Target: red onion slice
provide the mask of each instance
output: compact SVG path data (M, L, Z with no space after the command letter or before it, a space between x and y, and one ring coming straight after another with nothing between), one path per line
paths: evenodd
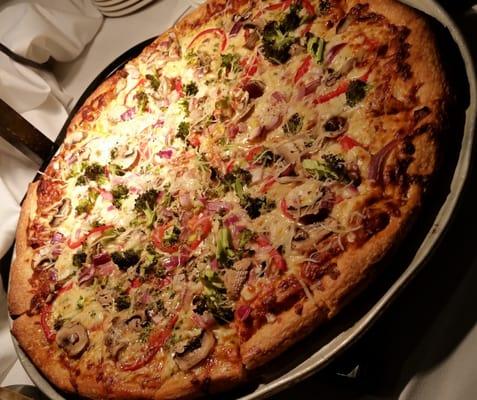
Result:
M96 267L100 265L105 264L111 261L111 256L107 253L101 253L94 256L93 255L92 261L94 266Z
M240 321L244 321L250 316L251 312L251 307L247 305L242 305L237 309L236 314L237 316Z
M377 153L372 156L369 167L368 174L368 179L373 180L376 182L381 182L382 178L384 164L387 158L393 149L398 145L399 141L398 139L393 139L382 148Z
M329 49L325 62L325 64L329 65L339 53L346 45L346 43L341 43L339 44L338 44Z

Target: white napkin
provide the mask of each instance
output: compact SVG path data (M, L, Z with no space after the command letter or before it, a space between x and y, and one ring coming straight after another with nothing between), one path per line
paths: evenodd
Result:
M88 0L37 0L33 1L13 1L0 5L0 42L15 53L38 63L46 62L50 57L61 62L70 61L78 57L85 47L97 33L102 23L102 16ZM49 72L27 67L11 60L6 54L0 53L0 98L7 103L52 140L55 139L67 117L67 108L71 98L60 89L53 74ZM34 176L38 167L0 137L0 219L2 226L0 233L0 258L2 258L13 242L15 229L20 208L19 204L25 193L28 184ZM10 342L5 295L0 281L0 360L0 383L16 359L13 347Z

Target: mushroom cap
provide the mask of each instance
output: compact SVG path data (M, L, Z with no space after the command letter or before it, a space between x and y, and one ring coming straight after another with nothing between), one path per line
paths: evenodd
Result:
M215 336L209 331L204 331L201 336L200 346L196 348L192 348L191 350L186 350L182 353L176 353L175 358L176 363L182 371L186 371L198 364L207 357L213 348L216 342Z
M77 322L68 322L59 330L56 336L56 341L57 345L61 348L67 353L69 357L73 358L81 355L84 350L85 350L89 343L89 337L86 329L81 323Z

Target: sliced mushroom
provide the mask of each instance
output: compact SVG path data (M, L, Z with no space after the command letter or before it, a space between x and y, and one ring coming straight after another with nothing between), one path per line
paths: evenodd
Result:
M61 329L57 332L56 341L57 345L65 351L69 357L74 358L80 356L89 344L89 339L88 334L86 330L83 325L77 322L74 323L70 322L63 325Z
M317 223L322 221L328 217L334 205L335 197L334 193L328 190L324 190L320 199L311 206L300 210L298 221L303 224L306 225Z
M53 227L56 227L62 223L68 217L72 210L71 201L69 198L65 198L61 203L55 216L52 220L50 225Z
M276 149L276 153L283 157L288 163L293 164L299 163L300 159L300 149L298 148L294 142L287 142L280 144Z
M182 371L187 371L194 367L206 358L209 354L213 348L216 342L214 335L209 331L204 331L201 335L191 340L181 353L176 353L175 358L176 363Z
M226 271L223 277L224 284L228 295L230 299L235 300L239 298L242 288L246 281L248 277L249 270L251 266L252 262L252 258L244 258L244 259L237 261L232 267Z
M102 291L97 292L95 297L97 301L101 304L102 307L107 309L112 308L114 301L114 299L111 291L107 289L100 290Z
M257 44L260 38L260 37L256 30L253 30L248 36L246 40L244 45L246 49L253 50ZM245 27L247 28L251 25L247 25Z
M320 242L330 235L331 235L331 232L327 230L320 227L320 228L309 230L306 231L300 228L296 232L292 242L292 249L293 249L301 253L308 253Z
M137 314L131 317L125 318L115 317L112 321L112 323L105 335L104 342L111 357L117 362L120 357L121 353L126 349L131 342L131 335L134 337L143 329L142 324L144 319L142 315Z
M265 83L261 81L257 80L251 80L244 85L243 88L249 95L250 100L251 99L255 99L260 97L264 94L265 88Z

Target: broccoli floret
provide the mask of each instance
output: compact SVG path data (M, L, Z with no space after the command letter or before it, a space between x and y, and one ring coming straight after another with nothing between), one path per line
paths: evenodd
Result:
M157 199L159 193L156 189L151 189L147 191L138 196L138 197L135 201L135 210L138 211L143 211L143 212L147 209L151 210L155 208Z
M125 171L118 165L116 164L110 164L109 167L109 172L113 174L114 175L120 176L124 176L125 175Z
M181 231L178 227L174 225L174 226L170 227L164 232L163 243L168 246L171 246L177 243L178 240L181 233Z
M298 113L294 113L284 125L283 128L284 133L288 135L293 135L297 133L302 129L303 123L303 119Z
M118 251L111 253L111 257L114 263L122 270L126 270L131 266L136 265L139 261L139 256L134 250L130 249L123 252Z
M226 290L223 282L216 272L209 269L202 273L200 278L206 293L193 299L193 303L198 312L199 311L205 312L205 310L209 311L219 323L230 323L233 319L233 307L226 295Z
M322 63L323 61L324 51L326 43L323 39L314 35L310 33L308 33L307 48L308 53L310 53L316 63Z
M280 24L276 21L270 21L265 26L262 33L263 41L262 51L265 57L274 64L284 64L291 58L290 49L295 40L296 39L287 32L282 32L280 29Z
M317 160L307 159L303 160L302 164L304 169L311 175L317 178L322 181L329 179L339 181L346 183L349 183L351 180L348 175L344 161L341 157L333 154L327 154L322 157L323 159L323 163Z
M182 110L186 116L189 116L189 101L187 98L183 98L177 102L179 106Z
M234 261L235 254L232 247L232 239L231 234L229 228L224 227L219 230L217 240L216 258L221 265L226 266L231 266Z
M185 121L182 121L179 125L177 129L176 137L185 140L189 134L190 127L190 123Z
M84 172L84 176L88 179L93 181L97 181L100 177L104 176L104 166L103 166L98 163L94 163L87 166L86 167Z
M224 185L230 189L234 187L235 183L235 182L240 181L242 185L251 183L250 182L252 177L250 172L246 170L239 168L235 168L233 171L228 173L224 176L223 181Z
M146 93L142 91L139 91L135 96L137 103L138 109L143 112L147 111L148 101L148 97Z
M283 32L289 32L294 30L300 26L303 21L299 14L301 10L301 5L295 3L295 4L291 5L289 12L286 14L280 24L280 30Z
M131 300L129 295L123 294L119 296L118 296L115 301L116 305L116 309L119 311L126 309L128 309L131 305Z
M225 53L227 54L221 54L221 64L220 68L223 68L227 73L230 72L236 72L240 71L240 63L239 65L240 56L237 54L229 53Z
M86 197L81 199L75 209L77 215L79 215L85 213L89 213L93 208L95 204L96 200L98 196L98 192L95 190L90 188Z
M244 195L242 200L240 202L241 206L244 207L247 213L251 219L258 218L263 212L267 212L271 210L276 207L275 202L269 200L265 197L253 197L249 195Z
M239 233L239 247L241 247L241 248L248 244L248 243L255 235L252 231L246 228Z
M73 255L73 259L72 260L73 266L77 267L81 267L86 261L87 257L86 253L81 251Z
M353 107L363 100L367 92L368 86L365 81L359 80L352 80L349 85L346 94L346 102L348 106Z
M320 0L319 7L319 11L320 15L324 15L328 14L329 11L331 6L329 0Z
M148 74L146 74L146 77L149 81L153 89L156 90L160 87L160 82L156 75Z
M124 199L126 199L129 192L129 189L124 185L118 185L113 188L111 192L113 197L113 204L116 208L120 208Z
M187 96L193 96L197 94L198 92L198 88L195 82L191 82L187 84L186 84L184 88L184 91Z

